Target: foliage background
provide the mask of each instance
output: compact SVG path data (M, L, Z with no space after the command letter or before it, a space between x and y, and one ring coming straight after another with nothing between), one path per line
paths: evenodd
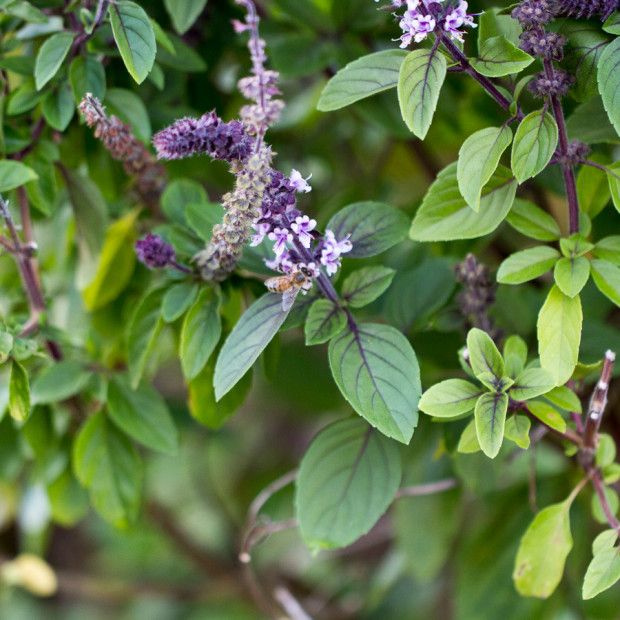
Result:
M298 330L284 332L271 344L254 372L252 389L240 411L219 430L208 430L193 420L186 406L186 390L174 349L174 330L165 331L158 345L159 368L153 382L169 403L181 433L179 454L171 457L147 454L144 499L138 522L119 532L92 513L73 527L47 525L28 529L28 515L36 511L37 481L33 472L42 457L27 439L14 433L6 417L0 425L0 547L8 557L23 549L45 554L60 576L60 593L49 601L37 601L21 591L5 588L0 596L0 616L7 618L256 619L256 606L236 558L241 530L250 500L268 483L297 465L316 431L348 411L326 367L324 347L306 347ZM618 586L586 604L579 595L592 539L598 529L589 516L589 492L578 499L571 514L575 544L561 588L547 602L519 598L510 579L518 540L532 517L532 501L542 507L567 495L578 474L552 444L539 444L535 459L506 450L493 462L480 455L446 457L441 442L457 441L460 428L445 431L422 415L412 446L402 448L406 483L412 484L457 475L462 487L442 495L401 500L368 535L349 548L312 557L294 530L276 535L255 550L255 570L268 588L282 581L328 605L324 617L497 619L540 618L617 618L620 601ZM397 206L411 217L438 171L456 158L461 143L475 130L504 122L503 114L473 81L449 73L427 141L415 140L403 123L392 91L331 114L315 111L320 90L336 69L365 53L392 46L395 25L368 0L266 0L260 4L272 65L282 73L286 111L270 135L282 171L293 167L313 176L313 192L305 198L304 209L323 224L340 207L359 200L374 200ZM492 267L527 241L505 223L493 234L476 240L424 245L405 240L380 260L399 272L388 293L363 312L384 318L407 332L417 353L425 386L459 371L457 353L464 341L464 326L456 309L453 265L470 251ZM212 0L183 39L197 55L161 62L165 84L162 89L149 80L136 87L118 57L109 56L105 64L107 87L125 89L136 97L121 114L130 111L146 138L181 115L197 115L214 108L226 119L235 117L242 102L234 84L249 66L244 42L231 31L230 20L240 14L231 2ZM150 274L138 266L126 291L112 304L95 313L85 313L74 285L75 249L66 193L59 189L49 215L34 212L45 286L52 300L51 321L109 361L120 356L124 326ZM76 116L58 142L63 166L82 169L99 186L113 219L127 210L127 176ZM500 286L492 315L503 331L522 335L534 349L537 314L547 289L538 282L519 287ZM584 291L583 361L596 361L607 347L620 351L617 311L589 283ZM188 177L203 184L213 202L231 186L224 164L197 158L165 164L171 178ZM526 188L563 222L564 214L560 174L552 167ZM10 259L0 259L0 307L6 312L20 296L18 275ZM292 515L292 492L289 488L270 501L266 512L278 520ZM168 32L173 29L162 1L140 3ZM593 223L602 236L617 227L617 214L608 208ZM617 389L610 396L608 431L620 438ZM538 481L535 500L528 483L535 467ZM481 1L471 3L475 13L489 6Z

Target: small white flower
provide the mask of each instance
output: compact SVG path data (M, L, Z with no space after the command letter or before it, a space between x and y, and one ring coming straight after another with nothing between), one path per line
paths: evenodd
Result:
M312 187L306 182L312 177L311 173L308 177L304 178L298 170L292 169L289 179L291 184L295 189L299 193L308 193L312 191Z
M310 233L315 229L317 224L316 220L310 218L306 215L302 216L298 216L291 225L291 229L295 232L301 244L306 248L310 248L313 237Z

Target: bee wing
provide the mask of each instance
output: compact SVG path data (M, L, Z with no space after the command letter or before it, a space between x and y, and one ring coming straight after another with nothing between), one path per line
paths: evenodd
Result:
M272 292L276 292L277 290L280 279L280 277L272 277L265 280L265 285L268 290Z
M285 291L282 296L282 310L285 312L289 311L292 307L298 294L300 289L296 287L292 287Z

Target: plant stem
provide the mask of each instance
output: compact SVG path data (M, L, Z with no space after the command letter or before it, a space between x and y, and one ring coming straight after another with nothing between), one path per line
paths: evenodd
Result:
M500 92L490 79L476 71L462 51L447 37L443 34L437 34L438 38L451 55L454 61L459 63L463 70L465 72L481 84L481 85L493 98L502 108L508 111L511 105L511 101ZM516 119L521 121L524 116L521 110L517 108Z
M398 490L395 498L425 496L435 494L447 491L457 487L458 483L456 479L450 478L434 482L411 486L403 487Z
M607 401L608 392L615 359L615 353L609 349L605 355L601 376L594 389L590 402L584 430L584 450L588 452L590 460L593 458L596 448L598 433Z
M550 97L552 111L558 128L559 144L559 151L562 158L561 165L566 189L569 212L569 234L579 233L579 207L576 187L576 183L573 165L568 161L569 145L567 130L564 114L560 99L555 95ZM547 59L543 63L547 78L554 79L554 69L552 61Z
M608 502L604 484L599 469L594 469L590 475L590 480L598 497L601 506L610 527L616 531L620 536L620 522L614 514L612 509Z

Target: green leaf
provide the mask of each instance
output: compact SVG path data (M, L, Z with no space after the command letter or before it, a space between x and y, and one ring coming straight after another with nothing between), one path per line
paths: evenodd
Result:
M620 211L620 161L607 166L606 174L610 190L610 193L614 206L619 213Z
M593 250L594 255L598 258L608 261L617 265L620 265L620 235L612 235L604 238L597 242Z
M367 201L350 204L339 211L330 219L326 228L333 231L338 240L350 234L350 240L353 246L351 252L346 254L346 258L361 258L373 256L383 252L400 242L406 237L406 231L408 224L408 218L402 211L381 203Z
M86 369L82 363L68 360L55 363L44 369L33 382L31 388L31 400L33 405L50 403L63 401L80 392L86 385L92 376L92 372Z
M611 14L603 24L602 29L606 32L615 35L620 35L620 12L616 11Z
M530 401L527 405L530 412L545 424L553 429L562 433L566 431L566 422L555 408L549 404L541 401Z
M167 11L171 18L175 30L181 35L185 33L194 23L206 6L207 0L164 0L164 4Z
M29 2L25 0L3 0L0 10L5 12L9 15L19 18L31 23L45 24L48 20L48 16Z
M504 362L495 344L488 334L482 330L477 328L472 328L467 335L467 349L471 366L476 377L485 373L489 373L499 381L504 375Z
M168 323L172 323L182 316L194 302L198 294L199 286L194 282L189 281L187 282L182 282L173 286L167 290L163 298L161 311L163 320Z
M571 140L580 140L587 144L606 143L617 143L619 138L606 113L600 96L594 96L577 107L567 120L567 127L568 135Z
M161 199L162 210L169 219L178 224L186 225L186 209L191 205L200 205L206 209L209 202L207 194L202 185L197 182L190 179L180 178L168 183L163 193Z
M564 570L565 561L572 548L573 544L570 528L569 513L571 503L570 499L561 503L549 506L539 512L530 525L521 540L516 558L513 577L517 591L523 596L542 598L548 598L555 590L561 581Z
M484 393L478 400L475 406L474 413L475 422L478 441L483 452L490 458L495 458L501 448L503 440L506 417L508 406L508 396L504 393L500 394L496 393Z
M97 185L89 178L67 168L61 168L62 173L66 184L72 208L74 213L82 262L88 265L94 264L95 259L102 246L102 238L101 231L107 227L107 206ZM86 276L78 272L78 283L81 287L95 276L94 268L92 273L88 272Z
M78 480L89 490L93 504L102 517L117 527L126 527L136 519L139 507L142 476L142 465L138 453L128 439L108 422L103 413L99 412L89 418L79 431L73 447L73 466Z
M244 402L252 386L252 371L246 373L233 388L220 400L216 402L213 384L215 361L211 358L205 367L197 377L189 383L188 388L189 395L188 402L189 411L193 418L208 428L215 429L221 428L229 417L236 413Z
M507 419L505 424L504 435L509 440L514 442L517 446L525 450L529 448L530 444L529 432L531 427L531 421L526 415L514 415Z
M387 509L394 498L401 479L401 461L397 444L370 429L361 419L350 418L331 424L316 436L302 460L296 485L295 506L302 536L307 545L313 549L341 547L347 546L369 531Z
M611 300L615 305L620 306L620 267L610 262L603 260L593 260L591 265L592 269L592 275L594 282L601 293Z
M551 269L560 256L559 252L553 248L546 246L538 246L520 251L511 255L502 262L497 273L497 282L504 284L519 284L539 277Z
M38 52L35 64L34 75L37 90L41 90L45 84L51 80L58 71L62 64L70 49L74 39L74 34L66 32L61 32L52 35L43 43Z
M141 98L133 92L129 90L118 88L109 88L106 94L106 102L110 113L114 114L130 126L138 139L146 143L150 142L151 134L151 127L149 115L145 105Z
M538 241L557 241L562 235L558 223L545 211L530 202L521 198L516 198L506 220L511 226L525 236Z
M75 108L71 88L68 82L65 82L56 90L48 95L44 101L42 107L42 111L46 121L53 128L59 131L65 131L74 116Z
M545 302L539 313L537 325L537 334L539 346L539 354L542 367L551 373L556 385L562 385L569 380L577 363L583 319L581 303L579 296L571 298L563 294L557 286L553 286L549 293Z
M141 83L151 71L156 55L156 44L154 32L150 19L143 9L135 3L128 0L119 0L110 5L109 12L113 35L124 63L129 73L137 83Z
M312 304L307 316L304 329L306 345L312 345L324 343L330 340L344 329L346 322L346 314L341 308L329 300L325 299L319 299Z
M176 454L178 447L178 433L165 402L158 392L147 384L143 383L134 390L125 376L117 375L109 382L107 406L110 418L120 430L145 446L154 450L168 454Z
M8 359L12 351L15 339L12 334L4 330L0 325L0 364L5 363Z
M412 270L408 271L399 271L386 297L385 312L390 323L395 323L398 328L405 333L412 325L419 324L446 304L456 286L453 268L450 261L445 258L429 258Z
M473 454L481 451L480 445L476 433L476 423L473 417L467 426L466 426L461 435L457 447L457 452L464 454Z
M514 383L509 392L510 398L519 401L525 401L547 393L553 389L555 385L554 380L548 372L541 368L532 367L525 370L517 376Z
M513 19L509 14L502 14L501 9L495 8L491 8L481 13L478 22L479 27L478 32L478 48L481 49L485 41L493 37L502 36L514 45L519 45L519 38L522 32L522 28L517 20Z
M575 233L569 237L560 239L560 247L563 255L568 258L580 257L585 255L593 249L594 245L586 240L580 233Z
M593 544L593 558L587 569L584 580L582 594L584 601L593 598L604 591L608 589L620 580L620 546L615 546L618 540L618 533L612 529L603 532L598 535Z
M554 275L555 283L565 295L572 298L579 294L588 281L590 274L590 261L583 257L568 258L564 257L556 262L554 270Z
M324 112L336 110L383 91L396 87L398 81L399 71L407 52L400 50L386 50L364 56L350 63L340 70L328 82L322 92L316 109Z
M275 335L287 317L288 312L282 310L282 300L280 295L269 293L264 295L252 304L241 317L224 343L217 358L214 376L215 400L219 401L243 377Z
M128 325L127 336L127 363L132 385L135 389L141 381L146 365L155 346L163 325L161 314L161 309L163 293L163 289L157 289L146 294L137 305Z
M22 186L30 181L38 179L38 176L34 170L20 162L5 159L0 161L0 192L6 192L12 189Z
M488 77L501 77L518 73L534 62L534 58L517 47L503 36L496 36L484 40L479 50L479 57L470 59L471 65L480 73Z
M352 273L345 280L342 287L342 295L350 306L357 308L365 306L376 300L389 288L396 273L394 269L381 266L372 266L363 268Z
M85 516L88 511L88 495L79 484L69 469L67 469L47 487L47 493L49 498L52 515L54 521L66 527L70 527L75 525Z
M620 135L620 107L617 102L620 97L620 74L617 69L620 62L620 38L616 38L610 44L606 46L600 57L598 64L598 89L601 95L604 107L617 133Z
M133 244L136 235L135 224L139 211L133 210L113 223L106 232L95 275L93 279L82 292L82 297L87 310L92 311L97 310L115 299L124 290L130 279L135 265L135 255Z
M434 417L447 418L456 417L472 411L477 401L484 391L468 381L461 379L449 379L434 385L423 393L418 405L418 408L425 413Z
M354 331L349 327L329 342L329 359L331 370L337 385L345 398L360 415L386 435L404 443L408 443L418 422L417 407L421 392L419 368L415 354L408 340L392 326L368 323L355 326Z
M545 398L558 407L566 411L581 413L582 411L582 406L579 397L569 388L565 386L558 386L545 394Z
M86 93L91 93L101 101L104 100L106 93L106 80L105 71L103 65L92 56L83 57L79 56L72 61L69 70L69 78L75 102L78 103L82 100Z
M409 53L400 67L398 86L398 98L403 119L411 131L420 139L424 139L430 127L436 109L440 91L446 76L447 66L445 58L436 48L430 49L418 49Z
M502 155L512 141L512 131L508 125L500 127L493 127L479 130L467 138L460 149L457 167L457 178L460 192L472 209L477 212L480 207L482 189L491 178L498 166Z
M186 206L184 215L187 224L193 231L200 238L207 243L211 240L214 226L222 221L224 213L222 205L206 202L190 204ZM246 246L245 251L254 250L260 249Z
M453 163L440 172L437 178L428 191L411 225L410 236L415 241L449 241L459 239L471 239L485 235L496 229L506 216L512 205L517 188L517 184L508 169L500 165L488 184L483 188L479 213L473 212L459 191L457 177L457 164Z
M222 329L219 311L219 300L212 289L204 289L186 315L182 327L179 351L183 373L187 380L192 380L201 372L215 348L220 338Z
M157 54L157 61L163 65L184 73L189 73L202 72L206 70L207 66L201 56L191 47L186 45L178 36L166 33L169 40L174 48L174 54L167 50L164 45L159 47Z
M614 463L616 456L616 447L614 439L609 435L605 433L600 433L598 439L598 445L596 451L596 466L603 469Z
M19 422L25 421L30 414L31 409L30 400L30 390L28 376L22 365L14 359L11 364L11 369L9 381L9 394L8 409L10 414L13 419Z
M505 372L513 379L522 372L527 361L528 348L524 340L518 336L514 335L507 338L504 343L502 354L505 365Z
M576 182L578 202L581 210L591 218L596 217L607 205L611 197L609 180L605 172L596 168L589 166L582 166L578 173Z
M546 167L554 153L558 142L558 129L554 118L543 109L529 114L521 121L514 137L511 159L511 167L519 183L523 183L524 181L537 175Z

